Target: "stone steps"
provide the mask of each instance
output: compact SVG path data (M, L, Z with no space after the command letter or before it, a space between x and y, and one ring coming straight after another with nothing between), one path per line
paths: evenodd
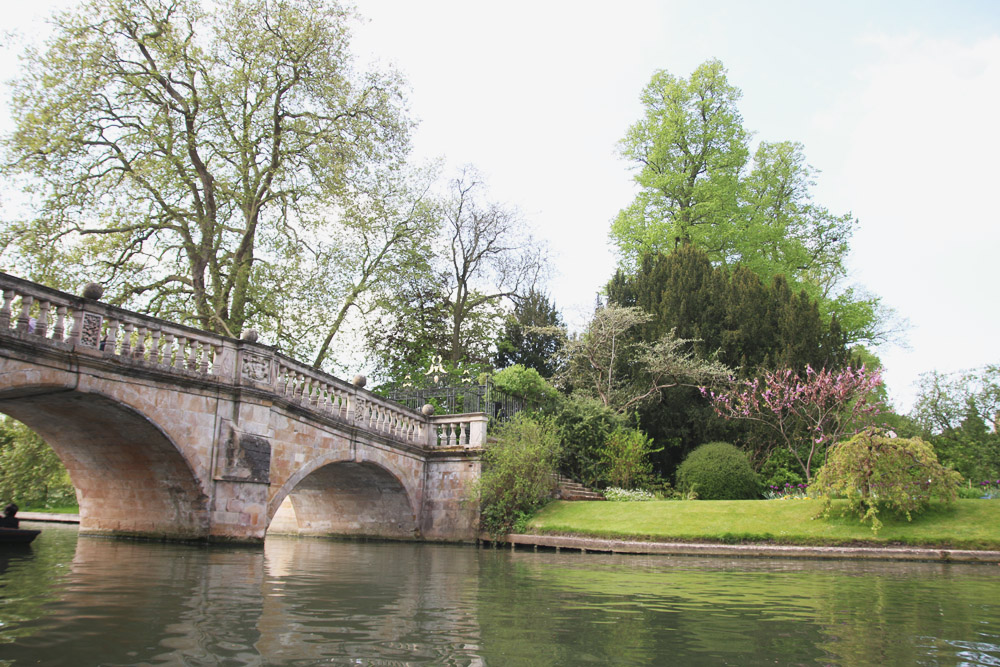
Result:
M556 477L558 487L554 496L556 499L569 501L590 501L605 500L604 496L600 492L594 491L573 480L560 475Z

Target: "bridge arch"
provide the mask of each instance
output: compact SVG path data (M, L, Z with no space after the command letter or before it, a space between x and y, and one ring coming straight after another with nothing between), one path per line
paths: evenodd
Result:
M118 398L65 385L47 385L16 382L0 390L0 411L22 422L41 436L62 460L75 487L81 515L81 532L177 539L201 539L207 537L209 528L208 498L183 453L162 428L136 408Z
M419 490L408 488L407 476L388 460L359 460L331 454L317 459L304 466L286 481L268 505L269 532L305 535L372 537L395 539L412 539L419 536L417 496Z

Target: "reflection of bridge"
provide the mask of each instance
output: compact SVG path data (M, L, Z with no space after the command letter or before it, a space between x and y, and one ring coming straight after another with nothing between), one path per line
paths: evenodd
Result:
M59 292L0 273L0 409L37 431L63 460L77 490L83 532L185 539L261 540L270 524L283 532L316 535L345 535L466 541L475 538L478 508L466 499L468 483L478 477L480 448L485 440L486 415L480 414L427 417L299 363L255 342L226 338Z

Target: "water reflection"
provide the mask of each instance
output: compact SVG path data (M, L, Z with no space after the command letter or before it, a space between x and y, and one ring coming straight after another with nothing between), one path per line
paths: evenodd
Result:
M264 548L199 547L78 537L72 528L48 527L29 551L0 551L0 665L40 664L444 664L448 665L679 664L943 664L1000 665L1000 566L740 560L515 552L437 545L269 539Z

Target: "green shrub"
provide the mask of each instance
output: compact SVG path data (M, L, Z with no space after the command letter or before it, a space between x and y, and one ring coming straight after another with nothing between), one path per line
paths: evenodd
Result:
M733 500L758 498L760 489L758 477L751 467L745 454L733 445L722 442L714 442L701 445L691 452L679 466L677 472L677 488L684 493L696 492L698 498L709 500Z
M600 485L602 481L601 452L616 429L626 426L625 419L614 410L595 399L579 395L574 395L559 404L554 414L554 422L563 446L563 457L559 467L564 473L588 486Z
M547 405L556 399L559 395L558 391L533 368L526 368L520 364L514 364L494 374L492 378L493 386L506 393L522 397L529 401L538 405Z
M940 464L931 445L919 438L899 438L872 430L858 434L849 440L839 443L832 448L827 462L816 475L810 488L811 492L825 496L823 516L829 516L832 497L846 497L848 501L846 512L857 514L863 523L869 523L876 534L882 524L878 517L879 511L886 510L911 520L913 514L927 507L933 497L948 502L956 499L961 480L960 474Z
M608 437L600 451L600 480L608 486L629 489L648 486L653 479L653 467L648 457L657 450L652 449L652 440L639 429L618 426Z
M557 431L549 418L529 417L522 413L500 427L496 434L496 442L487 445L482 458L483 470L477 488L481 511L481 528L495 537L511 532L517 524L524 524L526 517L543 505L551 498L556 485L554 476L560 456L560 445Z

